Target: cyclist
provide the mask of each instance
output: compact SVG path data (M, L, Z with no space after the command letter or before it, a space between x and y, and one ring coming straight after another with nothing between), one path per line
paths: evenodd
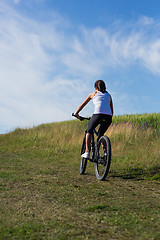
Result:
M87 132L86 137L86 148L85 153L81 155L84 158L89 158L90 154L91 135L94 129L100 124L100 126L98 132L98 139L102 136L103 136L106 131L112 122L113 110L113 104L111 95L106 91L106 86L103 80L97 80L95 83L94 88L95 86L95 91L89 94L87 97L79 107L75 113L75 115L78 119L80 118L79 113L88 103L92 98L95 106L94 112L88 124Z

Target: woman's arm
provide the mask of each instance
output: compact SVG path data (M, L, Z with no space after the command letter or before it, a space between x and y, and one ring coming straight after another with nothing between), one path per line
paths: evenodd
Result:
M113 108L113 106L112 97L110 101L110 106L112 114L113 117L113 111L114 113Z
M90 93L80 106L78 108L74 115L78 118L79 118L79 113L88 103L91 99L95 96L96 92L91 92L93 93Z

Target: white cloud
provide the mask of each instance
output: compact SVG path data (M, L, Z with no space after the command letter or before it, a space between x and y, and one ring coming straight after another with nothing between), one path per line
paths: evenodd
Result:
M120 66L124 67L137 61L155 74L160 74L160 41L159 37L153 35L148 39L145 34L144 21L147 29L148 24L155 24L151 19L143 18L143 27L137 30L133 27L131 32L122 32L120 27L118 32L110 32L102 28L88 29L84 27L80 28L73 32L71 24L60 16L53 14L53 21L39 22L36 20L23 16L5 4L0 4L1 13L0 18L0 77L1 90L0 99L0 126L8 126L8 129L20 126L26 126L43 122L58 121L70 118L70 114L90 91L92 91L92 87L91 83L113 67Z
M155 34L153 33L149 37L147 30L143 29L143 28L138 31L134 31L128 34L127 33L124 35L119 33L118 35L113 36L112 40L111 41L110 50L111 48L110 56L113 63L113 59L118 65L126 65L124 66L131 65L137 63L142 67L144 67L154 74L159 76L160 72L160 36L157 36L157 31Z
M14 3L18 4L20 1L21 0L14 0Z
M150 17L144 16L142 16L139 21L139 24L142 25L151 25L155 23L154 19Z

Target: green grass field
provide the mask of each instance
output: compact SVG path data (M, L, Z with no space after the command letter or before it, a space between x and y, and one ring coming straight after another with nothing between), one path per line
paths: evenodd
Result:
M112 125L108 130L106 134L110 137L112 146L112 159L110 171L106 181L98 181L95 176L93 163L88 163L85 175L79 175L80 157L80 152L84 131L87 126L87 122L80 122L77 120L49 124L45 124L29 129L17 129L13 132L0 136L0 175L1 179L0 186L0 239L45 239L62 240L91 239L89 240L114 239L127 240L131 239L146 240L151 239L156 240L160 240L160 121L160 114L145 114L143 115L128 115L115 117Z

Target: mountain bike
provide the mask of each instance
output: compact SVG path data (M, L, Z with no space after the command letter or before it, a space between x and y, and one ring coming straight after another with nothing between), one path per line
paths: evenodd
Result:
M110 168L111 160L111 144L110 140L108 136L101 136L98 141L97 140L95 145L95 139L94 135L97 135L98 138L98 132L94 129L91 135L91 153L90 151L91 157L88 159L81 157L80 168L80 175L85 174L85 171L87 166L87 162L88 160L93 163L94 163L95 173L98 180L105 180L105 179L107 176ZM81 152L81 156L85 151L86 147L86 137L87 131L86 129L82 144ZM88 118L80 116L79 120L81 121L86 120L90 120L90 118ZM75 117L74 113L71 115Z

